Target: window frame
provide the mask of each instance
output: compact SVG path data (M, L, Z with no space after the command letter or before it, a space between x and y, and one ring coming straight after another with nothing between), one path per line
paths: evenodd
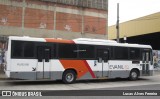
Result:
M11 54L11 59L36 59L36 54L34 53L36 53L35 49L35 45L36 45L34 41L27 41L15 40L11 40L11 52L10 56ZM25 43L29 43L27 42L34 43L34 46L32 46L33 50L33 57L24 57L24 51ZM22 48L22 55L20 56L14 56L13 54L15 49L14 48L14 43L16 42L20 42L22 45L23 43Z
M141 60L142 58L141 52L141 48L131 47L129 49L129 53L128 51L129 55L129 60ZM131 58L131 49L138 49L139 51L139 57L137 58ZM136 55L136 54L135 53L135 55Z
M76 47L76 49L78 49L77 44L64 43L59 43L55 44L57 45L57 51L56 55L57 53L57 58L60 59L73 59L74 60L78 58L78 54L77 53L76 57L72 58L74 57L61 57L60 54L61 53L60 49L60 45L75 45Z
M129 60L129 47L117 46L113 46L113 59L116 60ZM116 50L119 48L126 48L127 49L127 53L126 51L123 52L126 52L127 56L126 58L126 55L124 59L124 57L122 58L117 58L116 55L117 55ZM119 52L119 51L118 50L118 52Z
M89 57L80 57L79 53L80 54L78 51L78 59L83 60L96 60L96 45L87 44L77 44L78 46L78 50L82 50L80 48L81 45L84 46L93 46L94 47L93 50L93 57L87 58Z

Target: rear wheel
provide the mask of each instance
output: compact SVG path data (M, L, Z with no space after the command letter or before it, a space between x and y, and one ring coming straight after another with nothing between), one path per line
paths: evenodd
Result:
M76 78L76 74L75 71L71 70L68 70L63 73L62 81L67 84L71 84L71 83L75 82Z
M132 70L130 73L129 79L133 81L133 80L137 80L139 76L139 75L137 70Z

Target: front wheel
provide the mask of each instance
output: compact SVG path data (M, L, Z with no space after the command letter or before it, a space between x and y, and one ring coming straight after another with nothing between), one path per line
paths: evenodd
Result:
M136 70L132 70L130 73L129 79L133 81L133 80L137 80L139 76L138 73L138 71Z
M71 84L71 83L75 82L76 78L76 73L72 70L68 70L63 73L62 81L67 84Z

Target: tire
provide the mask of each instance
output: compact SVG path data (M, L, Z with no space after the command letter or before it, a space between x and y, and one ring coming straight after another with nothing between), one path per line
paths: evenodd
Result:
M76 74L75 71L71 70L68 70L64 72L62 77L62 81L66 84L70 84L75 82L76 78Z
M130 73L129 79L133 81L138 79L139 75L138 71L136 70L132 70Z

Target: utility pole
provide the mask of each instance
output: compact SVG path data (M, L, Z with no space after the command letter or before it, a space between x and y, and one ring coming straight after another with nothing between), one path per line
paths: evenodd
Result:
M57 18L56 17L57 13L56 8L57 10L57 6L58 5L54 4L54 20L53 33L53 38L54 38L58 37L56 35L56 20Z
M119 3L117 3L117 22L116 26L117 32L117 41L119 44Z
M22 9L22 35L25 36L24 32L25 34L24 29L24 19L26 6L26 0L23 0L22 4L23 2L22 6L23 4Z
M81 26L82 26L81 31L82 39L84 36L84 11L82 6L81 11L81 16L82 20L80 21L82 21Z

